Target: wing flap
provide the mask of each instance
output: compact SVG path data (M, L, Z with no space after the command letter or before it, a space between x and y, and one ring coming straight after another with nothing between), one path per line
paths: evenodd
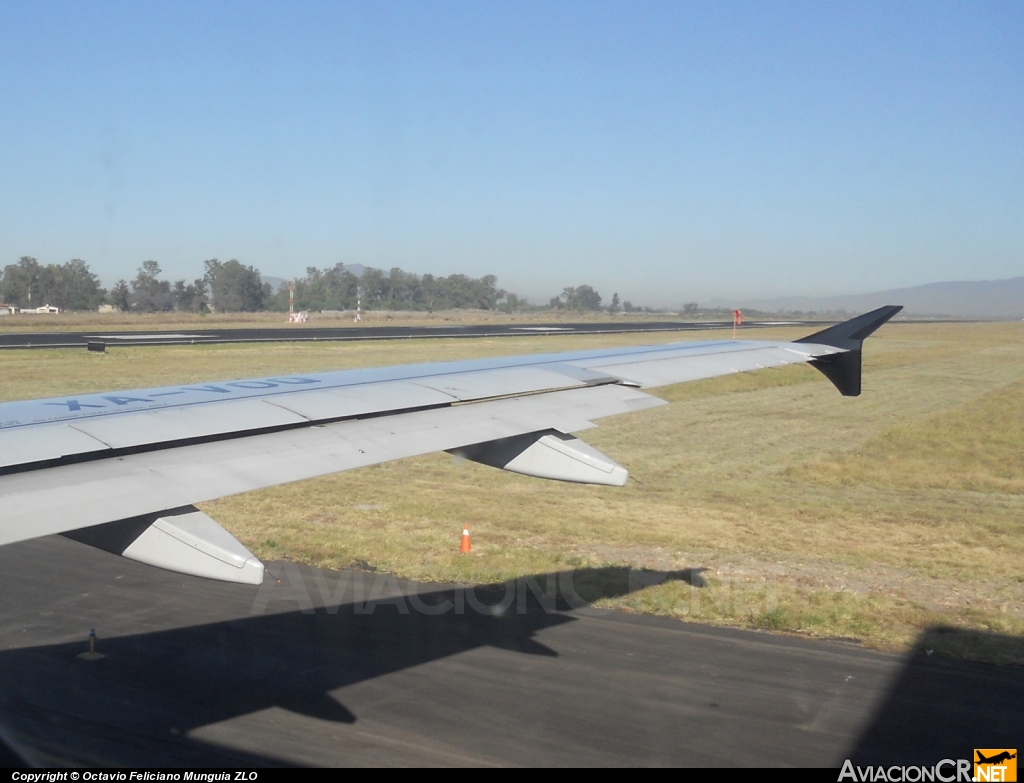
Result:
M37 463L90 452L150 446L229 435L245 436L247 432L306 425L310 423L450 405L459 402L584 386L585 381L557 372L531 366L450 374L412 381L391 381L313 390L300 390L259 397L238 398L145 410L123 410L71 419L65 424L29 425L0 430L0 468ZM128 394L109 397L118 400L132 399Z
M548 369L537 367L518 367L505 369L450 374L415 380L415 384L447 394L461 401L466 401L518 394L583 386L585 382Z
M815 356L838 352L839 349L822 346L810 346L795 348L768 346L751 349L741 349L711 353L684 353L666 358L642 358L633 361L613 363L596 363L589 365L593 369L598 369L607 374L644 387L654 387L749 371L807 361Z
M85 433L63 424L53 424L21 429L0 430L0 468L33 462L39 462L108 449L108 445Z
M0 527L0 545L215 499L219 497L388 461L549 429L570 432L590 428L594 419L666 404L661 400L623 386L605 385L322 425L165 449L0 476L3 523Z
M241 431L265 429L304 424L309 421L300 415L258 399L248 399L235 401L153 411L133 412L118 416L95 417L74 422L68 426L101 441L111 448L128 448L136 446L208 437Z
M394 381L316 391L304 391L272 397L268 401L313 421L358 417L392 411L448 405L455 401L454 397L424 386L404 381Z

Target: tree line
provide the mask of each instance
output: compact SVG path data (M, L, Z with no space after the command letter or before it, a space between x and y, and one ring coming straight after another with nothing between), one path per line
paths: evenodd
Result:
M89 270L88 265L80 259L74 259L64 264L40 265L35 258L25 256L17 263L5 267L0 285L0 298L4 303L23 308L35 308L48 304L64 309L85 310L94 310L105 300L106 292L100 285L99 278Z
M216 309L223 312L255 312L267 309L276 302L271 284L263 282L259 271L234 259L227 262L212 259L204 262L204 275L192 281L181 280L174 282L161 278L162 270L157 260L147 260L138 268L136 277L130 281L119 280L109 292L100 286L99 279L80 258L62 264L41 265L35 258L24 256L18 263L7 265L0 276L0 302L20 308L33 309L47 304L68 310L95 310L102 304L110 304L125 312L156 312L177 311L202 313Z
M109 292L100 286L99 279L80 258L61 264L42 265L34 258L26 256L4 268L0 280L0 301L21 308L35 308L46 304L69 310L95 310L102 304L110 304L124 312L231 312L286 311L289 306L288 284L281 285L276 292L262 277L259 270L233 259L223 263L215 258L204 262L204 275L191 281L162 279L162 269L156 260L145 260L131 281L120 279ZM422 311L472 309L513 312L551 308L578 311L619 310L619 294L613 294L610 304L603 307L601 295L589 285L566 288L545 307L532 305L514 293L498 288L494 274L475 278L460 274L438 277L429 274L417 275L395 267L388 272L364 267L358 275L340 263L328 269L307 268L305 276L294 281L294 302L296 309L313 311L334 310L403 310ZM620 306L626 312L642 310L627 301Z
M295 306L304 310L352 310L359 306L365 309L427 311L454 309L472 309L517 311L528 306L527 302L513 293L498 288L496 275L474 278L461 274L439 277L429 274L419 276L396 267L386 273L382 270L366 267L359 276L340 263L332 268L322 270L309 266L306 276L295 280ZM277 310L287 306L288 290L283 286L277 294Z

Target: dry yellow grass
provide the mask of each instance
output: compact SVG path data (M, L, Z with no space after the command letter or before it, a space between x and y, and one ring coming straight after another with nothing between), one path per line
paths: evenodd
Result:
M1024 382L1016 382L985 394L954 410L893 427L870 439L855 451L819 460L791 471L792 478L804 477L826 483L853 486L858 484L909 489L952 489L986 493L1024 494Z
M612 565L657 569L705 568L711 586L699 590L672 580L614 599L615 585L597 586L589 595L605 605L699 620L829 636L855 637L878 647L904 648L926 627L942 624L1024 637L1024 513L1021 392L1024 385L1024 324L891 325L866 344L864 395L844 399L811 368L798 367L723 378L654 390L673 405L606 420L584 438L632 470L635 480L620 490L543 482L436 455L379 466L216 501L203 508L266 559L289 557L329 568L357 563L419 579L482 582L564 570ZM362 344L166 347L115 350L99 356L79 351L4 352L4 391L6 399L286 372L716 337L680 334L420 341ZM967 646L956 654L1022 661L1020 646L993 650ZM474 529L474 555L455 554L463 522ZM801 331L752 332L751 337L791 339Z

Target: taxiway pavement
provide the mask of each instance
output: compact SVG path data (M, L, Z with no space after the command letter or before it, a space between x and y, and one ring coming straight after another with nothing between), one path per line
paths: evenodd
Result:
M42 764L248 767L267 765L759 765L838 766L848 757L861 764L933 764L943 758L969 758L974 747L1017 747L1024 732L1024 679L1021 668L971 664L929 655L927 637L908 655L886 654L847 643L710 627L546 601L541 581L473 590L414 583L363 571L323 572L286 562L272 563L262 587L231 585L160 571L55 536L0 548L4 596L0 608L0 734L31 762ZM80 660L91 628L97 633L101 660Z
M86 332L0 332L0 348L16 348L23 349L85 347L90 343L102 344L107 347L122 346L286 342L341 341L540 336L556 334L615 334L649 332L718 330L732 328L732 322L614 322L610 323L463 325L425 327L409 326L375 326L315 327L296 325L289 327L206 330L152 331L126 331L106 330ZM823 327L822 322L785 321L744 323L743 329L785 325L813 325Z

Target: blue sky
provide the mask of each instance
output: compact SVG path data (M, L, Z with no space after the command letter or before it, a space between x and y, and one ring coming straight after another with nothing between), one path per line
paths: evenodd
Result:
M581 282L638 302L669 305L715 297L853 293L952 279L990 279L1024 275L1024 3L958 3L414 2L192 3L0 2L0 265L30 254L47 263L85 258L109 285L153 257L172 279L198 277L205 258L237 259L282 278L342 261L426 273L497 274L501 286L540 300Z

